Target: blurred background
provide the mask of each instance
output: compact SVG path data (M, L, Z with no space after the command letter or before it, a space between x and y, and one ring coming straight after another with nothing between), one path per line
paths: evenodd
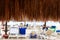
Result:
M14 38L19 39L19 38L22 39L34 39L49 40L53 40L60 39L60 0L0 0L0 38L3 39L12 39L10 38L16 39Z

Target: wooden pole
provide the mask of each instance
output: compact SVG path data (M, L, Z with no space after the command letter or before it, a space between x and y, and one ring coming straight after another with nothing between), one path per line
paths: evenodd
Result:
M7 36L7 22L6 20L5 29L5 33Z
M6 20L5 29L5 35L4 33L3 38L7 39L8 38L7 29L7 22Z

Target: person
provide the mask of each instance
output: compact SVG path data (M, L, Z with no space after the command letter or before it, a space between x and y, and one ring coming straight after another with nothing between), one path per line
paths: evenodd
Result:
M24 35L26 34L26 28L19 28L19 34Z
M31 32L33 33L30 33L30 38L37 38L37 34L35 32Z
M24 35L26 34L26 27L23 27L23 26L22 22L19 28L19 34Z
M47 31L48 29L49 28L44 25L43 27L44 28L42 29Z
M48 30L48 27L46 27L46 21L42 29L46 31Z

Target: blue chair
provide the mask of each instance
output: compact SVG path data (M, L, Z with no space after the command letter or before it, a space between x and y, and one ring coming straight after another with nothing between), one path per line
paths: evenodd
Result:
M56 30L57 35L60 35L60 30Z
M51 28L56 28L56 26L51 26Z
M56 32L60 32L60 30L56 30Z
M51 28L49 28L55 32L56 30L56 26L51 26Z

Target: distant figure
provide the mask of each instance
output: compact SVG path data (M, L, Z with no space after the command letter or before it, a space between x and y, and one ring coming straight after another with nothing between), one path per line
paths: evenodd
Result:
M37 38L37 34L34 32L33 32L30 34L30 38Z
M46 27L46 23L45 23L42 29L47 31L48 29L48 27Z
M19 29L19 34L24 35L26 34L26 27L24 27L23 23L21 23Z
M19 28L19 34L24 35L26 34L26 28Z

